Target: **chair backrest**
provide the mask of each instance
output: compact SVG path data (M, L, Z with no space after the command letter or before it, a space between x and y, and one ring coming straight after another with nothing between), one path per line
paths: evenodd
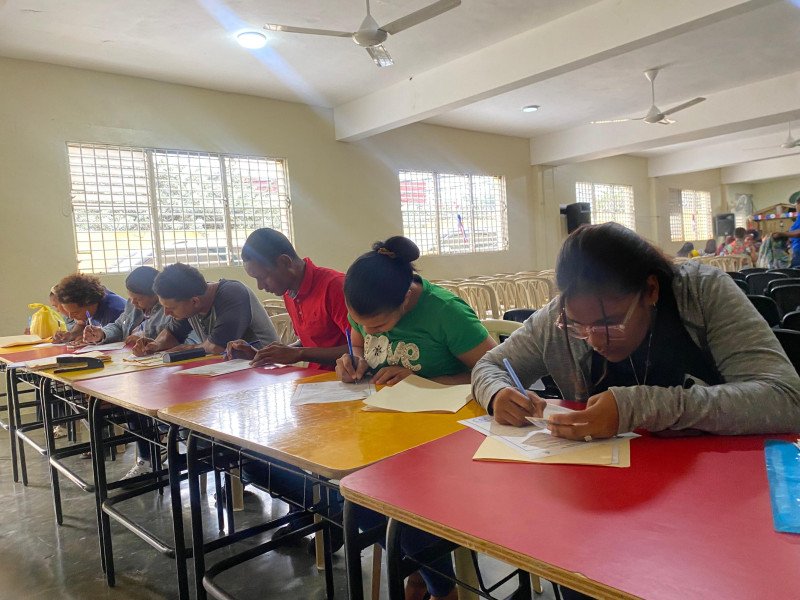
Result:
M746 282L746 279L744 274L738 271L727 271L727 274L735 280L739 280L745 282Z
M770 269L766 272L777 272L786 274L789 278L800 278L800 269L794 268L779 268L777 269Z
M495 294L497 301L499 314L518 307L518 299L517 288L513 279L505 277L497 277L492 279L481 282L492 288Z
M756 295L749 295L747 296L758 311L766 320L770 327L774 327L780 323L780 316L778 308L774 300L766 296Z
M800 284L776 287L770 291L769 296L775 301L781 315L797 310L800 306Z
M786 313L781 320L780 327L783 329L788 329L793 330L800 331L800 310L797 310Z
M534 309L522 308L518 308L507 311L503 314L503 319L509 321L514 321L522 323L529 317L537 311Z
M750 289L750 293L754 295L763 295L769 282L778 279L784 279L788 277L782 273L774 273L760 272L758 273L749 273L745 276Z
M738 279L734 279L734 281L737 285L745 294L749 294L750 293L750 289L748 285L745 281Z
M800 278L788 277L782 278L774 279L768 282L765 291L766 295L770 295L770 291L778 287L789 285L795 285L800 284Z
M289 315L285 313L271 316L270 318L274 327L275 327L280 343L287 345L294 343L298 339L295 332Z
M286 314L287 312L285 305L282 299L267 299L262 301L262 305L267 313L267 315L271 317L275 315L282 314Z
M440 287L449 291L458 297L458 284L451 282L440 281L434 284Z
M496 296L493 289L489 286L483 283L473 283L462 283L457 286L458 294L475 312L479 319L491 318L496 319L499 317L499 313Z
M482 323L496 343L501 343L510 335L523 325L519 322L496 319L481 319Z
M518 276L514 279L517 289L517 306L521 306L538 309L542 307L550 301L555 295L553 282L550 279L541 277L524 277Z
M745 267L747 268L743 268L739 269L740 272L745 275L753 273L764 272L768 271L767 270L766 268L756 267Z
M800 331L779 328L773 330L780 343L797 372L800 374Z

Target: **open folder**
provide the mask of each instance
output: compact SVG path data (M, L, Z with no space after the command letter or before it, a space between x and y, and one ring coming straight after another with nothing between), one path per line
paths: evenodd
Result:
M386 386L376 393L364 400L365 406L364 411L406 412L457 413L471 398L471 388L470 384L450 385L441 384L412 374L393 386Z
M0 348L8 348L18 346L38 344L45 341L37 335L26 334L24 335L4 336L0 337Z
M607 466L625 468L630 467L630 438L620 438L611 443L599 444L587 444L582 448L561 454L534 459L526 456L516 451L495 437L490 436L485 438L473 457L473 460L511 462L518 462Z

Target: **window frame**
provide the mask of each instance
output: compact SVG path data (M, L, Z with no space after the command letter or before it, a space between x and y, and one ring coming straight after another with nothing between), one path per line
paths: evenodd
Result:
M579 190L580 186L591 186L591 197L589 201L591 209L591 224L600 224L610 222L615 222L635 232L636 230L636 210L634 186L626 184L608 183L584 181L575 181L575 194L576 202L586 202L585 196ZM598 186L608 187L612 189L612 195L616 188L620 188L630 192L630 211L617 212L601 211L597 205L598 201ZM601 214L625 215L626 218L622 219L616 218L601 220L599 216ZM627 198L621 198L614 194L614 202L627 202ZM629 221L630 225L622 220Z
M676 188L669 188L668 221L670 229L670 242L698 242L716 238L713 226L713 210L711 202L711 192L707 190ZM692 194L699 198L703 195L703 200L707 202L707 222L705 231L700 231L700 225L695 218L694 233L695 237L687 237L687 199L683 194ZM700 215L699 210L695 207L689 210L689 216L693 218ZM676 236L675 230L678 225L678 219L680 219L680 236ZM680 212L676 209L680 202Z
M507 252L509 248L508 205L505 176L476 173L459 173L411 169L398 169L397 176L399 190L403 235L413 241L419 247L421 256L431 256L446 257ZM441 207L444 201L441 189L442 178L466 178L468 194L468 212L456 213L456 217L461 216L461 221L458 226L470 248L465 251L442 251L448 242L443 237L456 234L452 231L443 233L443 229L448 227L447 215L452 216L453 210ZM423 181L427 178L431 178L434 207L432 211L428 208L423 211L403 210L405 203L413 204L417 202L404 200L404 183ZM499 211L480 211L476 201L476 179L488 179L492 185L497 186L498 196L492 200L495 205L499 205ZM425 233L425 239L420 239L419 235L415 235L413 221L409 216L422 214L426 212L435 212L435 231L430 228ZM482 229L486 222L478 220L480 213L485 217L497 213L498 228L488 231ZM486 240L481 241L476 234L486 234L494 237L496 247L489 249L478 249L486 246ZM435 236L434 240L427 240L428 236Z
M274 226L274 222L263 219L266 214L277 212L281 230L292 242L294 237L293 213L287 159L269 156L99 143L66 141L66 147L72 227L77 271L97 275L125 273L140 265L151 265L159 270L176 260L200 268L216 268L241 265L237 251L245 241L235 221L262 220L255 227ZM206 161L212 170L218 168L218 180L211 182L211 190L200 185L197 191L193 182L189 184L189 209L183 214L194 215L200 200L201 213L206 212L205 193L217 194L210 203L211 217L221 219L222 227L216 227L214 237L190 237L206 229L171 229L166 227L169 206L183 206L182 200L175 203L173 195L162 196L157 177L168 180L171 157L188 161L188 165L178 165L177 176L191 179L199 174L193 171L192 159ZM146 211L148 226L120 231L139 231L138 248L129 237L114 240L113 246L107 247L102 223L93 231L91 227L92 216L111 210L113 232L120 212L127 223L130 190L125 185L133 187L135 213L141 218ZM256 163L255 175L275 170L275 192L258 190L258 202L252 201L255 186L251 166L247 161ZM249 187L236 187L232 180L250 175ZM78 214L81 209L87 218L86 231L79 230ZM165 160L165 171L159 172L158 159ZM86 170L91 170L94 178L87 184ZM250 207L241 192L249 192L251 200ZM130 153L130 164L121 160L125 153ZM178 240L177 231L184 231L183 240ZM184 193L183 182L179 182L179 192ZM146 199L147 211L143 210L142 199ZM167 182L167 189L171 191L172 182ZM86 241L80 239L81 233L86 235ZM171 244L165 243L167 238L173 238ZM101 183L105 175L109 181Z

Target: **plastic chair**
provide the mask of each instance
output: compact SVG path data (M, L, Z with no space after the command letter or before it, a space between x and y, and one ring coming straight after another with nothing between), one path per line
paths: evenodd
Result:
M514 321L495 319L482 319L481 321L494 341L499 344L501 343L516 330L522 327L522 323Z
M748 274L765 272L769 269L757 267L747 267L739 270L742 274L746 275Z
M787 329L791 330L800 331L800 310L796 310L784 314L784 315L779 326L783 329Z
M458 294L474 311L480 320L487 318L498 319L499 313L496 296L494 290L489 286L483 283L471 283L462 283L457 286Z
M285 305L282 299L267 299L262 301L262 305L267 313L269 317L280 314L286 314L287 312Z
M800 375L800 331L779 328L774 330L775 334L795 369Z
M795 285L800 284L800 278L788 277L784 279L775 279L769 282L765 289L765 294L770 296L770 292L775 288L787 285Z
M295 332L289 315L285 313L283 314L273 315L270 318L277 332L280 343L286 345L292 344L298 339Z
M497 300L499 313L517 308L519 305L516 284L512 278L504 277L497 277L481 282L493 289Z
M759 272L757 273L749 273L745 276L750 289L750 293L754 295L763 295L768 283L776 279L784 279L788 277L782 273L775 273Z
M794 268L781 268L777 269L770 269L766 272L775 272L787 274L786 275L791 278L800 278L800 269Z
M800 284L787 285L774 288L768 295L775 301L781 315L797 310L800 306Z
M739 280L743 282L747 282L746 281L745 275L740 272L736 271L727 271L726 273L732 278L735 280Z
M757 310L766 320L770 327L776 327L780 322L780 314L777 305L773 299L766 296L758 295L748 295L748 297Z
M538 309L547 304L555 295L554 286L551 279L543 277L516 276L514 280L517 287L517 296L518 302L517 306L524 306Z
M737 285L745 294L749 294L750 293L750 289L748 285L745 281L738 279L734 279L734 281Z
M522 323L529 317L537 311L535 309L523 308L518 308L512 310L506 311L503 315L503 319L509 321L514 321Z

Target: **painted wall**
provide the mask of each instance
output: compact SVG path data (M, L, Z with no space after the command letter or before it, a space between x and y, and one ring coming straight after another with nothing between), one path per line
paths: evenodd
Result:
M0 163L3 167L1 192L0 251L3 257L0 296L0 336L21 332L27 321L27 302L46 301L48 288L76 267L69 199L69 182L65 143L69 141L250 154L287 158L293 207L295 242L299 252L322 264L343 270L373 242L402 231L397 170L407 168L504 175L507 187L510 248L507 252L419 260L419 266L426 277L441 278L531 269L541 262L533 254L533 172L528 163L529 140L419 124L409 126L354 144L335 142L331 111L303 105L25 61L0 59ZM207 279L238 278L252 284L239 268L206 269ZM124 294L124 274L101 277L109 288Z
M759 210L765 208L781 203L787 203L791 194L800 190L800 177L786 178L760 182L752 184L755 210Z
M711 196L712 215L729 211L727 199L723 194L719 169L705 171L664 177L653 178L651 182L656 211L659 216L657 224L659 245L668 255L674 255L684 243L670 241L669 212L670 189L686 189L702 191L708 191ZM693 242L696 249L703 249L707 240L688 240Z

